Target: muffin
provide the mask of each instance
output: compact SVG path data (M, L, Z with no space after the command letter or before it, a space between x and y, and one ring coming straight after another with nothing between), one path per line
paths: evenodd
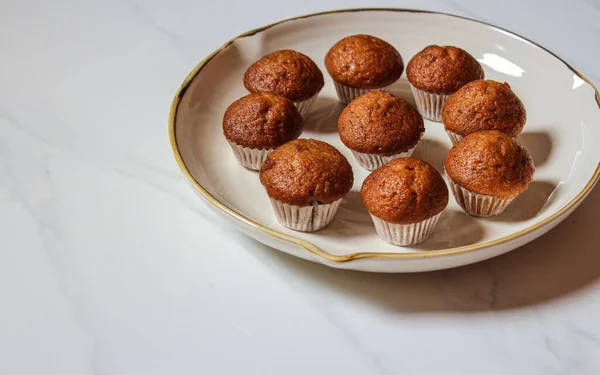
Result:
M420 113L426 118L433 121L441 121L442 106L450 95L469 82L484 78L484 72L481 66L474 57L462 49L452 46L443 46L431 45L426 47L412 58L407 65L407 76Z
M353 171L347 160L336 148L322 141L311 139L297 139L279 147L269 155L261 167L259 175L273 206L278 221L282 225L294 230L308 232L319 230L330 223L338 209L343 197L349 192L353 184Z
M342 102L348 103L357 97L373 89L385 89L400 78L404 69L403 61L397 50L387 42L373 36L360 34L346 37L332 46L325 58L325 66L333 80L339 97Z
M448 204L448 189L440 173L429 164L421 160L409 157L395 159L377 169L364 180L361 190L361 197L373 220L378 235L387 242L401 246L408 246L426 241L432 234L442 212Z
M301 115L305 116L324 84L323 74L314 62L307 56L299 52L291 50L279 50L264 56L249 67L244 76L244 85L249 92L263 92L271 93L285 97L295 104Z
M421 138L425 130L423 120L418 111L403 99L384 91L370 91L352 101L342 112L338 120L338 129L341 140L353 153L356 159L362 167L368 170L374 170L390 160L400 157L410 156Z
M277 147L300 136L303 129L303 119L299 112L292 102L283 97L267 93L252 93L237 100L228 107L223 118L223 134L231 146L235 156L242 165L249 169L258 170L263 162L270 152Z
M485 217L498 215L504 212L513 199L526 190L534 175L534 164L528 152L511 137L497 130L491 130L472 133L462 139L450 150L445 163L445 168L450 184L451 189L459 205L468 213L474 216Z
M442 117L445 128L454 145L463 137L471 133L484 130L497 130L515 138L522 130L526 122L526 111L522 102L515 94L507 83L502 83L491 80L477 80L467 84L451 95L443 106Z

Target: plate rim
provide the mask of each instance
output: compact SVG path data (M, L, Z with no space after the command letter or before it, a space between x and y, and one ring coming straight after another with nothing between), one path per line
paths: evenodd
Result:
M207 191L194 177L186 165L181 154L176 137L176 126L175 121L180 101L194 79L201 71L214 57L239 39L253 35L283 23L296 20L329 14L378 11L387 12L412 13L434 14L457 18L481 24L498 30L529 43L553 56L584 81L594 90L596 103L600 111L600 93L593 83L580 72L555 53L543 46L514 32L483 21L448 13L408 8L368 8L359 8L339 9L305 14L285 19L250 30L230 39L198 63L186 77L178 89L170 107L168 122L168 130L171 147L178 166L193 188L208 202L231 217L272 237L300 246L316 256L335 263L348 262L355 260L369 258L417 259L428 258L435 258L468 253L498 245L511 241L529 234L550 224L558 219L581 202L592 189L600 177L600 161L589 181L576 196L547 218L519 231L497 239L478 244L467 245L449 249L434 250L416 253L368 252L358 252L341 255L335 255L326 251L306 240L271 229L249 218L222 202Z

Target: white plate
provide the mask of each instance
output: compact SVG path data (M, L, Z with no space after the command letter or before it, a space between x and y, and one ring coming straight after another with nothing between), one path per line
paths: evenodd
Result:
M229 41L198 65L184 81L173 103L169 123L171 143L178 163L192 186L207 203L245 233L270 246L290 254L334 267L377 272L413 272L448 268L480 261L510 251L540 236L563 220L589 194L600 174L600 95L587 79L551 52L517 35L487 24L450 15L410 10L388 9L363 9L330 12L298 17L251 31ZM342 37L358 33L372 34L393 44L401 54L406 64L415 53L428 44L456 45L467 50L480 61L485 70L486 78L508 82L527 107L528 120L520 140L531 153L536 165L535 178L528 191L518 198L503 215L490 219L475 219L463 212L452 198L432 237L421 245L406 248L390 245L378 238L371 220L360 200L359 189L368 172L360 167L340 141L336 129L336 119L343 107L337 100L333 85L324 68L323 59L329 47ZM324 72L326 84L306 119L304 137L314 137L333 144L351 161L355 174L355 183L330 226L316 233L301 233L286 229L277 223L267 196L255 172L244 169L238 164L222 134L222 116L229 104L247 93L242 83L243 74L249 65L266 53L285 48L298 50L310 56ZM431 163L441 171L446 154L451 144L441 124L425 121L426 133L414 155ZM392 92L414 102L404 75L392 88Z

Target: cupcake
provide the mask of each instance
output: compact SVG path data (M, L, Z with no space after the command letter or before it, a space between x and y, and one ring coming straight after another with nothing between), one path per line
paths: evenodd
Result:
M448 204L448 189L439 172L429 164L416 158L398 158L377 169L365 179L361 189L361 197L373 220L378 235L385 241L395 245L408 246L426 241L432 234L442 212Z
M249 169L258 170L265 159L276 147L299 137L303 129L303 119L296 107L290 101L283 97L267 93L252 93L237 100L229 106L224 115L223 122L223 132L240 164Z
M317 231L330 223L338 209L343 197L349 192L353 184L353 174L352 169L346 158L334 147L324 142L312 139L297 139L279 147L269 155L261 167L259 175L273 206L278 222L284 226L294 230L308 232Z
M307 56L299 52L291 50L279 50L266 55L251 65L245 73L244 78L244 85L248 91L253 92L271 93L285 97L295 104L301 115L305 116L324 84L323 74L314 62Z
M450 95L469 82L484 78L484 71L475 58L465 51L457 47L432 45L425 48L414 56L407 65L407 75L419 112L426 118L430 120L440 122L443 105Z
M445 128L454 145L463 137L474 132L485 130L497 130L515 138L522 130L526 122L526 111L522 102L515 94L507 83L502 83L491 80L477 80L467 84L450 96L443 107L442 117Z
M459 205L468 213L473 216L486 217L498 215L504 212L513 199L526 190L534 175L534 165L529 153L511 137L497 130L491 130L472 133L462 139L450 150L445 163L445 168L450 184L451 189Z
M376 37L361 34L346 37L331 47L325 58L326 68L333 80L339 97L342 102L348 103L357 97L373 89L383 90L399 79L403 72L404 68L403 60L397 50L390 44Z
M403 99L384 91L371 91L352 101L342 112L338 120L338 129L341 140L353 153L356 159L362 167L368 170L374 170L392 159L410 156L421 138L425 129L423 119L415 108Z

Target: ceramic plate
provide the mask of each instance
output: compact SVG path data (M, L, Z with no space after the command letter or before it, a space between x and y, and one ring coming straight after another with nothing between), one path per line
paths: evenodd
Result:
M544 48L515 34L487 24L451 15L411 10L387 9L357 9L309 15L287 20L251 31L229 41L198 65L184 81L172 105L169 127L171 142L178 164L194 189L207 204L230 221L241 231L272 247L293 255L333 267L378 272L413 272L448 268L480 261L510 251L542 235L563 220L589 194L600 174L600 95L588 80L562 60ZM322 62L329 47L344 36L364 32L382 38L395 46L406 62L428 44L456 45L465 49L478 59L485 70L486 78L508 82L525 104L529 119L519 140L530 152L536 165L535 177L528 191L518 197L503 215L489 219L476 219L463 212L452 197L432 237L423 244L410 247L396 247L379 239L369 216L360 199L359 190L368 173L356 163L351 153L340 141L336 129L337 118L342 108ZM298 50L310 56L326 75L326 84L306 118L304 137L321 139L337 147L351 162L355 173L354 187L344 200L332 224L315 233L301 233L284 228L277 222L267 196L254 171L247 170L239 165L222 134L222 116L229 104L247 93L242 82L244 72L250 64L266 53L283 48ZM441 172L451 144L440 123L425 121L426 132L414 155L431 163ZM392 92L414 103L405 75L390 88Z

